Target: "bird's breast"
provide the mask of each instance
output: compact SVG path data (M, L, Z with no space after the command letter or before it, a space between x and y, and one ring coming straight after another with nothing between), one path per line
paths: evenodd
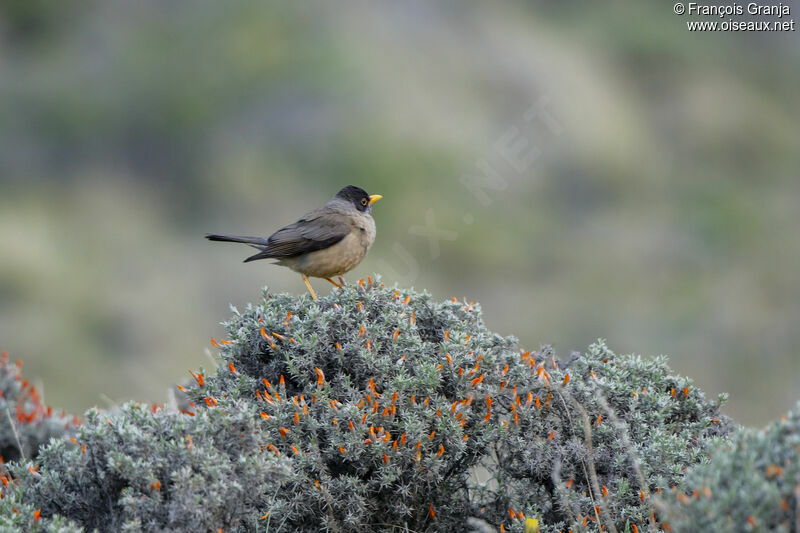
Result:
M375 225L371 218L363 217L367 220L359 220L354 225L350 233L337 243L327 248L312 252L282 263L296 271L309 276L327 278L342 275L356 267L365 257L375 238Z

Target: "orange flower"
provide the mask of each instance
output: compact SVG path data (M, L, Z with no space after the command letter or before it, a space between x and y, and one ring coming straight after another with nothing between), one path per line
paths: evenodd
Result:
M198 384L201 388L204 384L204 378L202 374L200 373L196 373L196 374L190 370L189 373L194 377Z
M315 367L315 370L317 374L317 385L321 388L324 384L324 375L323 371L319 368Z
M280 427L279 430L281 437L285 438L290 432L290 430L284 427Z
M766 475L768 478L775 477L783 477L783 470L780 466L776 465L768 465L766 468Z

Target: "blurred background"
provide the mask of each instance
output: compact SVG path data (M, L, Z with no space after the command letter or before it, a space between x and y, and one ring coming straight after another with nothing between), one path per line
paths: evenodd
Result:
M438 300L455 296L481 302L488 325L499 333L517 335L528 349L550 342L564 355L604 336L617 353L668 354L675 371L690 376L710 395L729 391L728 413L741 423L758 426L778 416L800 399L800 33L690 33L668 3L659 1L581 2L336 2L12 0L0 2L0 347L25 362L25 375L44 388L47 403L74 411L126 400L163 401L168 385L188 377L187 370L210 365L210 336L225 337L220 322L261 295L261 287L304 294L299 276L267 262L242 264L247 247L205 242L204 232L266 235L323 203L343 185L354 184L385 197L374 209L379 239L350 280L378 271L386 283L429 290ZM327 294L327 282L316 280L316 289Z

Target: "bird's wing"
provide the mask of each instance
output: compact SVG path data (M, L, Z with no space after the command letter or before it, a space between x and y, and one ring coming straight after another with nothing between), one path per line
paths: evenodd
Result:
M322 208L309 213L296 222L279 230L269 237L267 244L264 250L271 257L290 257L326 248L340 241L351 232L352 224L350 218L345 214L325 208Z

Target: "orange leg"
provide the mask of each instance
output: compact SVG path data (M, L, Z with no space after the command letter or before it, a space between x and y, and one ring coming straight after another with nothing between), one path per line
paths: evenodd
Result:
M305 275L302 275L302 279L308 290L308 291L313 299L314 301L318 300L318 299L308 279Z
M324 278L325 280L329 282L335 286L339 288L342 288L342 285L336 282L330 278Z

